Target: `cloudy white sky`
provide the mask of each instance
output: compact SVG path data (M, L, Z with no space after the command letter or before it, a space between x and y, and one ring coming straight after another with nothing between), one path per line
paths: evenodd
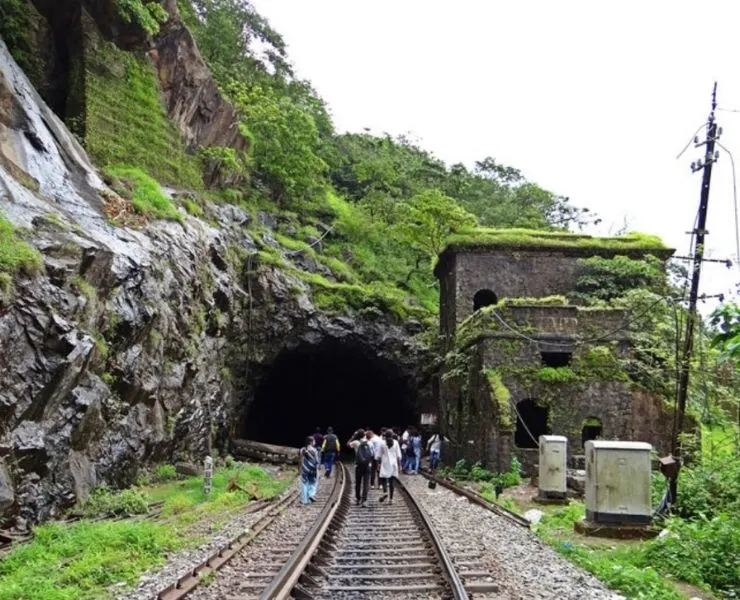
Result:
M329 104L338 130L409 133L420 139L422 145L447 162L471 163L488 155L522 170L529 179L598 213L605 222L591 233L609 234L627 222L631 229L659 234L682 254L688 254L688 237L698 205L700 174L691 174L689 164L703 153L692 146L678 161L676 156L707 117L712 83L718 81L718 106L739 111L716 113L725 132L720 141L740 158L740 35L740 2L710 1L476 0L253 0L256 7L283 34L299 76L309 79ZM709 211L707 248L713 258L736 258L731 163L725 154L714 169ZM704 265L704 293L734 292L740 268Z

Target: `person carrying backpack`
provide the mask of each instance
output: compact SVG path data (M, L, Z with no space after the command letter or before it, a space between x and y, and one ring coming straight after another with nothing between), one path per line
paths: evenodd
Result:
M314 445L315 444L313 436L306 437L305 446L300 450L301 460L301 503L305 505L311 502L315 502L315 497L317 489L319 460L318 459L318 453Z
M337 456L340 451L340 444L337 437L333 432L333 428L328 426L326 435L323 439L321 450L325 472L325 477L329 478L331 475L332 468Z
M374 456L373 450L370 444L366 438L365 431L361 429L356 431L347 444L355 452L355 490L356 504L366 508L367 503L370 472Z

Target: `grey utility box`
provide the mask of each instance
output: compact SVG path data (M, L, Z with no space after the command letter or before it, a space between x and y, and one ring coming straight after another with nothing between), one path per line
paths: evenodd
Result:
M643 442L629 442L592 440L585 443L586 463L586 518L587 522L620 525L629 525L650 524L652 515L651 498L651 445Z
M567 437L555 435L542 435L539 439L539 468L538 497L545 499L562 499L566 497L566 473L567 451Z

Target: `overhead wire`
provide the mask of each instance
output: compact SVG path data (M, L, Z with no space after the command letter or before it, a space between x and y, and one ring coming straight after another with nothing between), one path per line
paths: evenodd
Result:
M630 323L647 314L662 301L670 301L669 297L660 296L656 301L650 304L647 308L636 315L630 315L620 326L609 331L597 337L583 340L575 340L571 343L562 343L539 340L525 334L508 323L494 310L490 312L500 324L519 337L536 345L544 344L550 347L561 347L568 348L602 341L611 337L616 333L626 330Z
M736 266L740 269L740 226L738 214L738 202L736 176L736 170L734 158L731 151L718 141L715 141L716 145L718 146L728 154L731 162L733 189L733 214L735 230L735 248L736 252L735 261Z

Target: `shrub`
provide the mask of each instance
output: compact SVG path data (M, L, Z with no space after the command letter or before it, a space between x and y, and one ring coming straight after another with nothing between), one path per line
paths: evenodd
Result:
M164 482L174 480L177 478L176 468L170 464L160 464L155 467L153 472L155 480L160 482Z
M650 544L645 553L645 560L661 571L693 584L710 587L715 591L735 597L740 581L740 563L737 559L740 555L740 516L734 515L720 515L711 519L701 519L693 521L686 521L679 518L670 519L667 524L671 534Z
M114 491L104 485L95 489L86 503L82 507L85 515L89 517L111 515L127 515L146 514L148 511L148 499L144 494L137 490L129 489L118 491Z
M138 168L124 165L110 167L106 169L106 174L113 178L118 179L123 186L123 194L130 199L136 212L150 218L159 218L182 221L183 217L177 210L172 202L164 193L158 182Z

